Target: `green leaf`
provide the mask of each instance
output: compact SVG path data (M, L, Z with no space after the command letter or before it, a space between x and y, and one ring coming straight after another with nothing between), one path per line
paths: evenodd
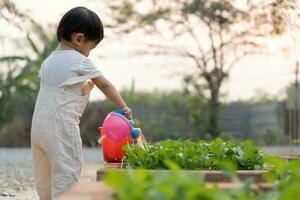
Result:
M33 51L39 56L41 55L41 54L37 46L31 38L29 34L28 35L27 33L26 38L30 45Z
M26 56L3 56L5 57L0 57L0 62L9 62L21 60L30 61L30 58Z

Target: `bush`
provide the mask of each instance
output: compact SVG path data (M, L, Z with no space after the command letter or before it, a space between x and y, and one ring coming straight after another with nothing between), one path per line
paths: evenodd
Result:
M285 136L279 132L273 129L266 129L263 133L263 144L266 145L277 145L288 144L288 140L287 136Z
M205 125L194 120L189 111L189 107L188 102L190 98L189 96L184 96L181 92L163 93L131 93L127 91L123 91L122 94L134 112L135 117L136 127L142 128L143 133L149 141L158 141L164 139L177 139L179 138L184 139L191 138L196 139L203 138L204 135L201 135L202 130L200 127ZM91 102L88 106L82 117L80 126L83 143L88 146L93 146L97 145L98 133L98 127L101 126L104 119L108 113L116 109L111 102L107 100Z
M135 168L156 169L161 169L169 167L164 164L164 160L170 160L172 161L181 168L186 169L206 169L210 170L215 169L221 169L223 165L229 162L232 162L235 168L242 170L262 169L264 164L264 159L261 148L255 146L249 141L238 143L230 141L224 142L222 139L218 138L208 143L203 141L195 142L188 140L167 140L151 144L150 143L145 151L136 145L131 145L126 147L127 154L125 157L125 161L129 167Z
M25 120L21 118L17 118L12 121L3 125L0 130L0 146L10 147L12 146L25 147L30 145L30 133L31 121Z

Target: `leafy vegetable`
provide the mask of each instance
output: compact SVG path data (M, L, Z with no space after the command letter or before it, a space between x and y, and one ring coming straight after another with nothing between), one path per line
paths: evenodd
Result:
M180 200L184 199L193 200L259 200L300 200L300 194L299 186L300 178L300 161L298 160L287 163L282 160L275 158L268 158L267 161L273 168L269 173L267 177L270 182L273 183L273 189L266 191L254 191L251 188L251 179L241 183L238 179L236 183L242 186L234 189L221 189L215 186L209 186L203 181L203 177L198 173L191 173L191 171L178 170L178 165L176 168L176 164L168 162L164 162L167 167L170 167L174 170L164 171L160 171L154 172L140 169L128 171L109 171L104 178L105 183L109 186L112 187L115 193L114 198L116 200Z
M223 164L229 161L233 164L234 168L242 170L262 169L264 164L264 159L261 148L255 146L249 141L244 142L239 144L231 141L226 141L226 142L219 138L218 138L209 143L203 141L195 142L188 140L167 140L155 143L149 145L147 150L142 149L136 145L130 145L126 147L127 154L125 158L125 161L129 167L135 168L154 169L166 169L165 160L170 160L177 164L180 168L187 169L206 169L211 170L222 169Z
M139 169L134 171L128 172L114 171L108 172L105 178L105 183L109 186L113 188L116 194L114 199L121 200L180 200L185 199L192 200L201 199L205 200L224 199L224 200L229 199L228 197L229 193L224 192L220 193L216 187L212 187L208 188L202 180L202 176L200 174L196 174L186 173L182 171L171 171L171 170L167 173L160 172L152 173L148 171Z

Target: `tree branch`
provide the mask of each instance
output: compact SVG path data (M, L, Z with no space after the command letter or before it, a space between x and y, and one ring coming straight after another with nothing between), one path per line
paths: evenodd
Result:
M185 25L186 28L191 37L192 37L197 45L198 49L203 56L204 58L205 56L205 51L204 51L200 42L198 38L195 34L192 27L191 26L188 16L184 16L184 19L186 19L185 23L182 24Z
M223 45L222 45L224 42L223 34L222 33L223 29L221 25L220 24L218 33L220 40L220 46L219 50L217 47L217 51L219 52L220 59L219 57L220 63L220 69L223 70L224 64L224 58Z
M227 69L226 73L229 73L236 63L242 59L243 58L249 55L253 55L259 53L255 51L246 51L248 52L243 52L242 54L238 56L228 65L228 69Z
M183 49L183 55L184 55L193 59L195 62L197 66L202 72L206 70L206 66L204 61L203 63L203 60L198 58L197 56L191 53L187 50L184 48ZM202 62L202 64L198 61L201 60Z
M213 31L211 25L209 21L208 24L207 23L209 30L209 35L211 46L213 60L214 62L215 68L219 68L218 66L217 51L215 45L215 43L212 31Z

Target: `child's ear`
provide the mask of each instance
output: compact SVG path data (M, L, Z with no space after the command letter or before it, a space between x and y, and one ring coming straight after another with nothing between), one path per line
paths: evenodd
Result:
M71 37L73 43L77 44L75 45L77 46L83 42L84 40L84 34L82 33L73 33Z

